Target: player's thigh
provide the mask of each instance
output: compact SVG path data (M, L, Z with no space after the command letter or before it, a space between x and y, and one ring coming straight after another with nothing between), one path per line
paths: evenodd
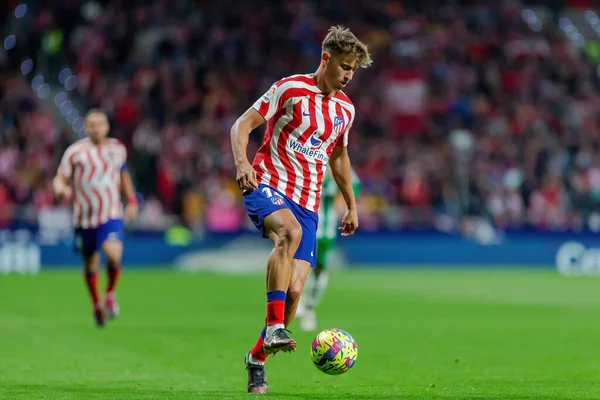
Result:
M122 258L123 250L123 224L122 220L111 220L98 228L98 241L101 245L103 251L106 258L109 263L120 263Z
M123 242L116 240L106 240L102 245L102 249L106 258L109 263L113 263L118 264L122 261L123 247Z
M261 184L258 188L243 195L244 204L248 214L253 223L262 233L264 238L269 238L277 243L280 237L287 237L294 241L299 241L301 233L300 227L294 214L290 209L292 202L280 192L273 188L267 185Z

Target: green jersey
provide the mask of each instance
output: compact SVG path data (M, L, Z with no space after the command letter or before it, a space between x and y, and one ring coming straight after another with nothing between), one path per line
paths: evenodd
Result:
M338 234L338 228L340 225L340 218L335 207L335 200L340 191L329 170L326 171L323 183L318 214L319 218L317 233L317 239L335 239ZM355 197L359 197L360 181L354 170L352 168L351 174L353 190Z

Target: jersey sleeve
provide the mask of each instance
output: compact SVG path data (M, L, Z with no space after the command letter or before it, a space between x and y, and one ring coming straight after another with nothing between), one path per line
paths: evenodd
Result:
M120 144L119 149L119 155L120 159L119 159L121 164L120 169L122 171L127 169L127 150L125 146L121 143L118 144Z
M253 104L253 108L257 110L263 117L267 121L271 119L284 105L287 98L286 91L286 87L278 82L272 85L268 91Z
M58 168L58 174L63 176L68 179L72 178L73 170L73 161L72 159L75 152L73 146L69 146L64 153Z

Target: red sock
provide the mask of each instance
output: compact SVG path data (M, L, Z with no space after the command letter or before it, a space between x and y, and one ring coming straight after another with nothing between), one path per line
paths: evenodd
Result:
M116 267L112 268L107 268L107 276L108 278L107 282L106 293L110 293L114 292L119 277L121 272L121 268L119 267Z
M267 326L284 323L285 309L285 303L286 293L280 290L276 290L267 293Z
M264 337L266 333L266 328L263 328L262 332L257 341L253 347L250 352L253 358L258 361L263 362L265 362L268 356L264 351L262 346L263 346Z
M86 283L94 306L99 306L100 302L100 301L97 289L97 274L94 272L87 272L84 274Z

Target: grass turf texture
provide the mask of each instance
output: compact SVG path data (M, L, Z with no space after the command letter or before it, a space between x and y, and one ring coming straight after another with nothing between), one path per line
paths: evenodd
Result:
M332 377L319 372L310 362L309 349L313 334L300 332L296 322L290 327L298 343L297 353L277 355L266 364L272 399L591 399L600 396L600 356L600 280L592 278L564 278L551 271L477 270L354 270L334 273L319 316L320 328L339 327L351 333L358 342L359 354L355 367L345 375ZM243 357L260 332L264 306L263 276L192 275L170 271L127 270L122 278L119 299L124 315L101 331L93 325L89 302L80 274L74 270L44 272L37 276L0 276L0 399L248 399Z

